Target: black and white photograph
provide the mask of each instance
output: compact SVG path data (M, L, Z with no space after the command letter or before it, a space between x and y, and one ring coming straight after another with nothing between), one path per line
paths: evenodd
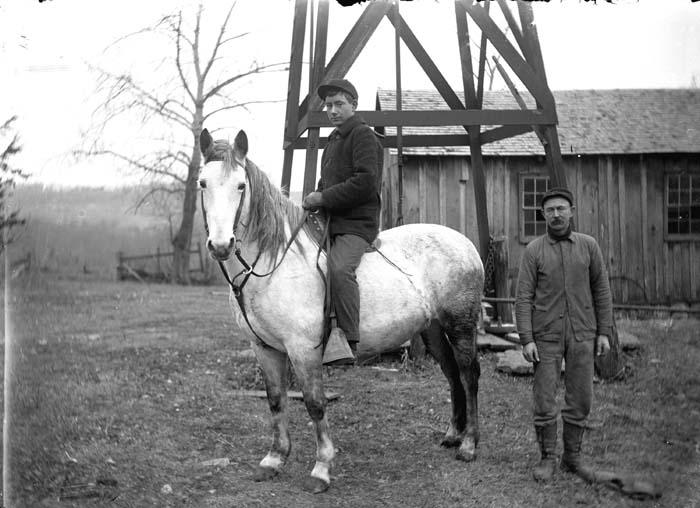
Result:
M0 244L2 392L2 508L493 507L699 508L700 496L700 0L189 0L27 0L0 4Z

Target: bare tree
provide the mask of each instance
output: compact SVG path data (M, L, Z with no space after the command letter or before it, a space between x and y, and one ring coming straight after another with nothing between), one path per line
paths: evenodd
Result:
M285 70L287 62L261 64L255 61L247 63L244 69L230 70L234 64L240 65L240 59L235 56L224 58L227 48L237 42L243 42L249 32L231 34L230 24L235 6L234 1L218 27L215 39L209 50L205 50L203 21L204 7L200 4L192 21L180 12L163 18L153 26L119 39L111 47L123 44L125 40L137 35L166 35L172 56L163 60L153 74L162 74L168 78L159 86L141 84L148 79L137 79L133 72L115 73L99 68L94 69L98 74L98 89L107 97L97 109L103 115L92 135L93 143L89 148L77 151L79 155L99 155L110 156L130 168L140 172L148 178L150 189L139 202L165 195L181 201L181 215L180 224L171 240L174 250L172 277L174 283L189 284L189 255L197 206L197 179L201 163L199 136L205 121L220 113L261 103L281 102L277 100L258 100L247 98L235 98L236 87L257 75ZM133 118L133 114L139 114L140 126L151 124L159 132L158 139L152 139L153 143L138 150L105 145L102 134L114 124L118 125L127 117Z
M19 210L10 210L8 202L15 184L15 178L26 178L27 176L22 170L12 167L9 159L21 151L21 146L19 145L18 134L13 131L12 124L17 119L15 115L0 125L0 138L4 147L0 153L0 253L4 252L6 245L12 242L14 238L12 234L13 229L25 223L25 220L19 216ZM9 141L5 145L8 134L10 136Z

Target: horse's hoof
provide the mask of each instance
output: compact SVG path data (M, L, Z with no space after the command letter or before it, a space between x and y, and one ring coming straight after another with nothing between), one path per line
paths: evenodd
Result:
M457 451L456 458L459 460L466 462L470 462L475 460L476 458L476 453L474 452L468 452L461 449Z
M266 481L272 479L278 474L277 470L269 467L257 466L251 478L256 482Z
M461 445L461 439L455 436L445 436L441 442L440 444L442 447L449 448L453 448L457 447Z
M329 483L315 477L307 477L303 483L303 489L308 492L315 494L318 494L327 491L329 487Z
M460 461L470 462L476 459L476 446L474 440L470 438L465 438L457 452L456 457Z

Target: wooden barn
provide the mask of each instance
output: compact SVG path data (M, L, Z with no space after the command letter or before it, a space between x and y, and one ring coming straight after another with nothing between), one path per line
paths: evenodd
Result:
M615 303L649 304L700 303L700 89L633 89L554 91L558 120L558 132L568 186L576 196L575 229L596 237L607 261ZM385 149L382 228L386 229L401 223L425 222L443 224L460 231L477 243L478 234L468 146L403 148L402 166L398 166L397 149ZM530 133L483 145L490 237L505 242L511 295L514 288L520 257L526 243L546 230L538 208L539 198L550 185L542 145L534 133ZM405 90L402 95L403 110L449 109L436 91ZM483 109L518 108L509 91L485 92ZM462 127L404 127L403 134L465 133ZM378 90L376 107L380 110L396 110L395 90ZM523 94L530 108L534 105L530 95ZM396 128L386 128L386 134L396 134ZM399 200L400 179L404 198Z

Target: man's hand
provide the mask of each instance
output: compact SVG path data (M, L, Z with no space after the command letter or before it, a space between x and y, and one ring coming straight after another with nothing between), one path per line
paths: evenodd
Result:
M311 192L303 199L302 206L305 210L314 210L322 207L323 203L322 194L319 192Z
M537 347L535 342L530 342L523 347L522 353L525 360L531 363L540 361Z
M611 348L610 346L608 337L604 335L598 335L596 342L596 355L599 356L605 355L609 352Z

